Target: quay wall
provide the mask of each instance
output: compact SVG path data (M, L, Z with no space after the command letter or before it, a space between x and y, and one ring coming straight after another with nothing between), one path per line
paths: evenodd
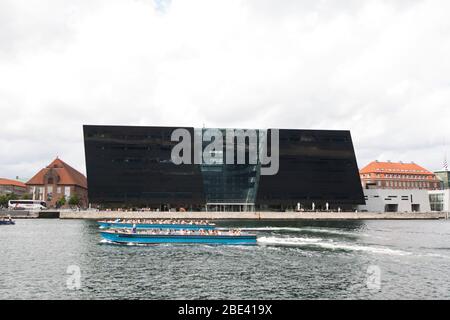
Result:
M403 213L398 213L350 212L256 212L145 212L139 211L129 212L123 211L119 212L115 211L60 211L60 219L91 219L95 220L104 219L114 219L118 218L133 219L145 218L150 219L196 219L219 220L310 220L427 220L444 219L448 218L448 212Z
M0 218L3 217L11 216L11 218L16 219L24 219L39 218L39 212L37 211L24 211L20 210L16 211L10 210L0 210Z
M351 212L251 212L158 212L136 211L64 211L20 211L0 210L0 217L11 215L12 219L47 218L74 219L90 219L94 220L123 218L128 219L137 219L141 218L154 219L196 219L219 220L425 220L448 219L450 213L444 212L404 213Z

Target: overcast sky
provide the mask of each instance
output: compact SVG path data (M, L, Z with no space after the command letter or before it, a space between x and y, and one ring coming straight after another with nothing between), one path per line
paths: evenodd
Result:
M0 177L27 179L57 156L85 173L82 124L158 125L267 128L350 129L360 168L372 160L413 161L433 170L442 168L446 144L450 146L450 0L329 1L321 0L86 0L0 0Z

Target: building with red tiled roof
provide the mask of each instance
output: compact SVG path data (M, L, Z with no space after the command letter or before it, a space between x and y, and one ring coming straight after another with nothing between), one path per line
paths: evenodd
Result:
M416 189L435 190L440 188L441 183L434 173L412 162L411 163L395 162L387 162L373 161L360 170L360 176L363 188L392 189Z
M81 173L57 157L53 162L46 167L42 169L26 183L26 184L33 196L33 200L41 200L46 201L48 207L54 207L60 198L65 198L67 204L71 197L76 195L80 200L80 207L87 207L88 203L87 192L87 178Z
M20 196L21 196L27 193L27 188L26 184L17 180L8 179L2 178L0 178L0 195L13 194Z

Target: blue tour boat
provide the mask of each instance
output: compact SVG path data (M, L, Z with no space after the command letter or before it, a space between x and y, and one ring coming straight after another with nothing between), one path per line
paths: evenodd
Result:
M165 221L163 223L155 221L140 220L134 223L133 222L123 221L118 219L114 221L98 221L99 227L102 229L107 229L116 228L120 229L129 228L133 228L134 226L138 229L157 229L192 230L197 230L201 229L208 230L212 230L215 228L215 224L207 223L202 223L191 221L184 223Z
M172 232L147 232L143 230L135 230L134 232L130 232L130 230L110 230L106 231L102 231L101 234L103 238L111 242L125 244L160 244L164 243L187 244L210 244L233 245L256 245L257 241L256 235L252 234L239 234L231 232L217 232L213 234L209 234L204 232L194 231L190 230L185 232L178 231Z

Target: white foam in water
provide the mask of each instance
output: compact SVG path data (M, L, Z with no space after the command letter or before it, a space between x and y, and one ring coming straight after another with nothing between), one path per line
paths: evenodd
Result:
M363 234L356 232L344 231L332 229L328 229L310 228L303 229L311 232L321 233L325 233L341 235L358 236L365 236L365 234Z
M125 245L128 246L148 246L148 244L132 243L133 242L123 243L119 243L111 241L106 239L102 239L101 241L100 239L100 244L105 244L121 246Z
M284 231L282 230L289 231L300 231L304 230L302 228L286 227L255 227L253 228L241 228L241 230L246 231Z
M303 228L287 227L255 227L253 228L241 228L241 230L246 231L286 231L301 232L324 233L342 235L347 235L356 236L365 235L353 232L337 230L333 229L329 229L311 228L307 227Z
M349 244L338 242L329 241L325 241L319 238L310 238L290 237L286 238L274 237L262 237L258 238L258 242L262 244L275 245L298 246L315 246L328 249L335 250L363 251L379 254L396 255L410 255L411 253L403 251L380 247L375 247L353 244Z
M426 255L424 256L433 257L446 259L450 259L450 256L440 254L432 253L428 253L423 255Z

